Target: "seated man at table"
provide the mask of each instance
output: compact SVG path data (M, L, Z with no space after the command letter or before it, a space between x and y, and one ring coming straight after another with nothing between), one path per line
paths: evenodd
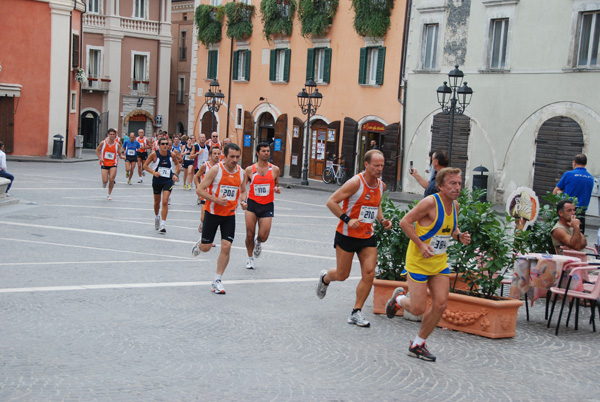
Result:
M559 218L558 222L554 226L551 231L552 241L555 248L556 254L562 254L561 246L562 247L574 250L583 250L587 245L587 241L580 229L580 221L575 215L575 206L572 201L565 199L558 202L556 207Z

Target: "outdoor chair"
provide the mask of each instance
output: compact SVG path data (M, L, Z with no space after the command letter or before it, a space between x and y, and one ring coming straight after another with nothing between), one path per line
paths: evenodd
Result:
M600 296L600 281L596 282L593 287L585 286L582 291L568 290L574 276L578 274L584 276L581 274L600 269L596 266L587 265L582 267L575 267L570 270L569 277L565 288L553 287L549 291L554 294L552 304L552 308L548 322L547 327L550 327L557 298L560 294L563 298L556 328L555 334L557 336L565 303L567 298L571 298L569 305L569 311L566 324L567 328L574 302L576 307L575 318L575 330L578 330L578 321L580 300L585 300L589 302L591 309L591 315L590 320L594 332L596 331L595 322L595 310L597 306L600 315L600 307L597 300ZM586 290L587 287L590 291Z

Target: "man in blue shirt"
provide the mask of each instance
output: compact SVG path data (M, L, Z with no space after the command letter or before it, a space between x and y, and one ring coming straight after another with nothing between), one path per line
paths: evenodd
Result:
M560 180L554 189L552 194L558 194L563 193L571 197L577 197L577 207L583 208L582 216L578 218L581 222L581 233L585 233L585 212L589 205L594 184L594 180L593 176L589 174L585 167L587 163L587 158L585 154L577 154L573 161L573 170L564 173Z

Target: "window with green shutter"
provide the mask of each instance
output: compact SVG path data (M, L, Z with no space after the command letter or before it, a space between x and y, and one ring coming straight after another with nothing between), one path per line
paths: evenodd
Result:
M378 85L382 85L383 84L384 74L385 60L386 48L384 47L379 47L378 50L377 58L376 75L376 82L374 82Z
M359 71L358 84L363 85L367 83L366 81L367 73L366 75L367 63L367 49L367 47L360 48Z
M272 81L276 81L277 74L277 49L271 49L270 52L270 57L269 76L269 80Z
M250 50L239 50L233 52L233 64L232 79L235 81L249 81L250 75Z
M284 66L283 81L285 82L289 82L290 65L291 55L291 49L285 49L284 55Z
M324 51L323 75L323 83L330 83L331 67L332 49L328 48L325 48Z
M306 78L307 80L311 78L317 83L329 83L330 79L331 61L331 48L313 48L311 49L307 49L307 67Z
M250 65L251 59L251 52L250 50L246 50L245 53L244 78L247 81L251 80L250 79L250 69L251 63Z
M233 52L233 64L232 79L235 81L237 81L239 76L238 72L239 66L239 55L240 51L239 50Z
M385 62L386 47L376 46L374 47L365 47L360 49L359 72L359 85L383 85Z
M307 50L307 61L306 76L306 80L313 79L314 79L315 75L315 59L314 61L315 54L315 50L314 48L310 48L308 49Z
M210 50L209 49L208 54L207 78L208 79L216 79L217 77L218 55L218 50Z
M270 70L269 77L270 81L277 82L288 82L289 80L290 67L291 53L291 49L272 49L270 52Z

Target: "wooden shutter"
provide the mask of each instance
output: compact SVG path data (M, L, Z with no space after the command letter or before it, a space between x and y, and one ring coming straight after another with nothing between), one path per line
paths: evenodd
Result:
M14 149L14 105L15 99L14 97L2 96L0 99L0 139L5 145L4 153L12 153Z
M285 49L284 71L284 73L283 81L287 82L289 81L290 67L291 53L291 49Z
M233 65L232 78L234 81L239 79L238 71L239 63L239 53L240 51L238 50L233 52Z
M80 39L79 35L73 33L72 38L72 67L77 69L80 65L80 53L79 48L80 50L79 39Z
M385 127L385 139L381 151L383 152L385 159L385 167L383 170L382 179L386 184L388 190L392 191L396 190L398 167L398 154L400 139L400 123L393 123Z
M281 151L275 151L275 143L273 144L272 153L273 164L274 164L280 168L280 174L282 177L284 172L285 154L286 133L287 127L287 114L281 114L277 119L274 129L274 141L281 141Z
M254 147L254 138L253 140L254 132L254 123L251 112L244 111L244 126L243 131L244 137L242 140L242 158L241 165L244 169L253 163ZM249 135L251 140L249 146L245 146L245 138Z
M345 164L347 171L347 175L350 177L354 175L355 173L356 145L358 136L358 122L350 118L346 117L344 121L342 144L342 152L341 157L345 159Z
M464 182L466 166L468 158L468 147L470 131L470 121L469 117L462 115L455 115L454 120L452 148L452 153L449 166L460 168L463 172L462 177ZM449 142L450 120L450 116L443 113L439 113L434 116L432 127L431 151L447 151ZM422 157L425 158L427 154Z
M384 47L379 47L378 50L377 66L376 71L376 83L377 85L381 85L383 84L384 74L385 60L386 48Z
M315 50L314 48L311 48L307 49L307 59L306 76L306 80L313 79L315 78L314 62Z
M244 65L245 71L245 80L248 81L250 80L251 60L251 52L250 50L246 50L245 66Z
M305 126L303 121L298 118L293 118L293 128L291 142L291 146L290 175L295 178L301 178L302 169L304 153L303 154L304 134L304 130ZM298 137L294 137L294 133L297 129Z
M543 197L548 191L552 191L560 179L563 173L572 169L572 163L574 156L582 152L584 142L582 129L577 122L570 118L563 116L558 116L545 121L540 128L536 140L536 152L534 166L533 188L541 202Z
M276 81L277 58L277 49L272 49L270 52L270 57L269 76L269 80L272 81Z
M218 51L216 50L209 50L208 53L208 71L207 78L210 79L216 79L217 77L218 55Z
M323 82L325 83L329 83L330 81L331 67L331 62L332 50L331 48L327 48L325 49L324 50L325 54L324 55L324 65Z
M366 82L366 71L367 47L362 47L364 48L360 48L359 68L359 72L358 83L363 86Z

